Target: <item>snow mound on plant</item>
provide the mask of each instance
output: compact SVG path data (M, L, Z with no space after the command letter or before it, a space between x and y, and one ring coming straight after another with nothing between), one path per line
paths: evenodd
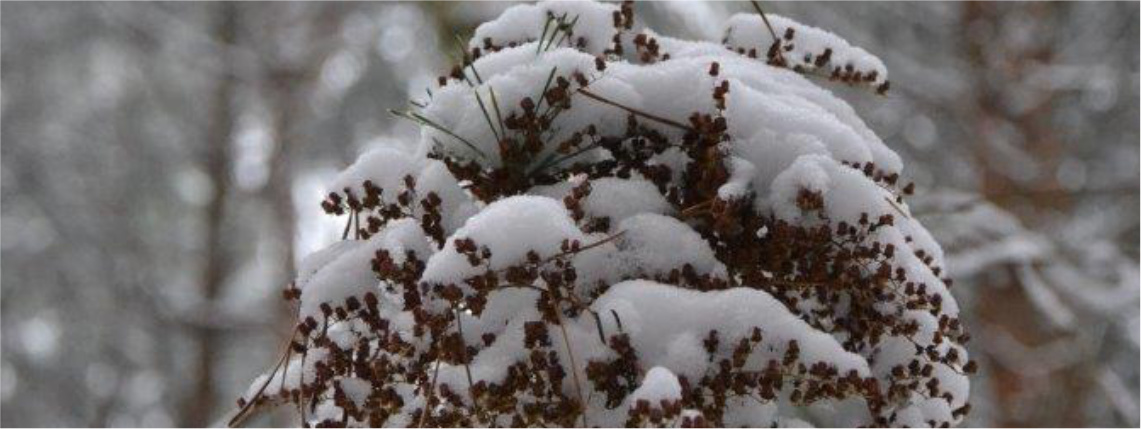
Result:
M296 284L301 291L300 321L310 317L316 320L323 320L320 304L341 305L350 297L362 298L367 292L380 293L379 282L371 267L371 262L378 250L387 250L402 263L407 252L424 256L432 253L429 241L417 223L410 219L394 221L381 233L366 240L346 240L307 258L300 264L302 270Z
M941 275L943 251L911 213L894 185L903 163L847 104L803 74L845 74L839 80L878 87L888 82L883 62L835 35L779 16L769 16L779 40L774 41L758 15L738 15L728 21L723 42L678 40L628 26L625 7L591 2L546 2L513 7L477 28L468 48L478 48L412 117L423 125L415 154L382 148L365 154L330 184L331 192L365 196L365 181L381 190L382 210L348 210L384 226L364 240L345 240L307 258L298 268L299 321L312 319L327 329L304 331L330 340L311 347L304 364L296 357L254 383L248 401L267 380L294 390L311 379L313 361L339 362L328 371L349 371L321 381L328 397L316 407L315 418L353 414L353 424L373 423L356 411L382 396L395 417L386 424L412 425L431 399L447 398L431 410L470 407L481 389L502 389L551 378L547 395L506 391L524 404L556 396L581 400L592 425L624 425L640 402L683 401L689 388L734 382L738 390L773 382L764 401L738 396L727 401L719 423L730 425L800 425L803 419L843 425L956 423L968 396L965 347L942 335L959 311ZM814 275L836 281L865 276L884 283L907 282L889 289L851 292L885 295L868 308L854 308L853 297L824 301L812 297L833 284L775 278L772 272L750 272L730 245L738 236L758 254L764 240L789 240L789 234L841 230L863 228L868 246L891 247L881 264L833 274L827 263ZM907 333L881 332L872 347L852 340L845 328L898 317ZM914 385L878 404L864 403L908 376L930 381L954 398L932 397ZM731 208L754 214L751 230L733 231L743 224L710 226L709 218ZM791 271L816 261L799 253L793 242L767 256L789 260L770 269ZM623 371L623 386L590 384L611 371ZM362 349L379 370L362 371L351 363ZM921 357L957 355L948 365L927 367ZM529 156L516 160L507 149L526 144L536 146ZM836 381L843 391L813 392L818 380ZM775 64L765 53L775 45L786 64ZM687 408L675 418L700 418L701 411ZM479 422L493 427L517 423L505 419ZM517 124L541 113L534 129ZM717 139L700 152L686 145L707 144L706 137ZM922 302L895 299L896 295L922 296ZM380 302L360 304L371 292ZM321 353L350 353L336 360ZM645 169L622 169L625 162Z
M841 373L855 371L862 376L870 373L864 357L846 351L829 335L815 330L794 315L781 303L765 292L742 288L713 292L699 292L643 280L634 280L614 285L594 304L601 314L607 314L612 310L621 315L622 331L628 333L648 365L661 365L691 379L701 378L702 373L693 369L703 369L709 353L703 350L699 352L678 345L679 339L703 337L713 329L726 338L748 337L754 327L760 328L763 338L757 354L747 365L757 370L770 358L781 359L791 340L797 340L804 362L827 362L836 364ZM617 319L604 321L604 328L619 330ZM730 354L729 346L717 349L716 354Z
M395 190L399 189L405 177L410 176L414 177L419 173L421 163L409 154L397 149L386 147L380 147L363 154L351 165L338 175L328 187L331 192L342 192L346 189L350 190L355 197L360 198L366 194L363 184L367 181L388 191L380 197L390 202L397 196Z
M619 245L630 271L640 276L666 275L672 270L689 264L699 275L712 274L722 278L726 275L724 266L716 258L712 250L704 239L683 222L672 217L650 213L646 213L628 218L618 225L617 230L624 233Z
M753 50L763 57L775 41L772 37L774 32L780 43L781 55L789 61L807 69L825 69L828 75L836 68L843 69L850 66L853 70L857 70L870 77L866 82L870 85L879 85L887 82L888 72L882 60L861 48L851 45L843 38L826 30L803 24L783 16L767 13L768 25L759 15L741 13L731 16L725 26L723 43L732 49ZM827 58L820 58L827 50L829 53ZM769 33L768 24L772 27L773 33Z
M471 218L452 237L443 249L430 258L422 278L423 283L442 284L459 282L468 277L482 272L481 267L472 266L456 247L455 239L472 239L479 245L486 246L491 252L487 268L497 270L526 261L528 252L534 252L541 258L548 258L561 252L561 246L564 240L585 241L585 235L575 224L562 204L550 198L534 196L517 196L495 202Z
M730 153L757 166L755 177L762 182L788 167L798 153L821 152L838 161L861 164L871 163L888 174L902 171L902 161L860 120L850 106L805 78L788 70L761 66L754 60L731 54L682 57L655 64L610 63L605 71L595 71L594 57L566 47L535 55L534 46L524 45L482 57L473 63L485 82L471 87L454 83L438 90L423 114L451 133L426 127L421 142L421 153L437 150L471 160L489 167L499 165L496 135L489 127L474 94L479 92L486 101L494 89L503 117L523 113L517 106L524 97L536 100L552 71L568 74L578 71L591 79L590 92L635 109L683 122L692 112L718 113L709 92L722 81L730 82L730 93L724 113L730 127ZM556 155L556 143L591 124L602 134L619 134L626 128L625 111L581 97L559 116L559 129L551 135L539 158L544 159ZM580 153L576 161L604 160L601 150ZM719 77L711 77L708 71L712 63L719 63ZM463 135L479 152L455 138L449 134ZM661 132L677 136L677 130L663 126Z
M613 225L632 216L645 213L669 214L673 211L669 203L650 182L642 178L622 179L609 177L591 181L592 191L582 203L586 216L594 218L608 218ZM570 182L564 182L556 185L534 188L533 192L538 195L542 195L561 200L568 195L575 184Z
M496 19L480 25L475 31L469 43L469 48L484 48L490 44L496 46L506 46L544 40L548 43L553 44L559 41L550 39L564 37L554 31L553 23L548 22L548 17L555 18L565 17L566 21L574 21L573 34L566 36L562 41L572 44L577 43L577 37L583 37L585 43L581 49L586 52L600 55L617 32L613 24L613 14L621 10L616 5L581 1L547 1L534 4L525 4L511 7Z
M632 401L646 400L652 404L656 404L663 400L675 400L681 398L681 387L676 376L669 369L658 366L650 369L646 374L640 386L631 395Z

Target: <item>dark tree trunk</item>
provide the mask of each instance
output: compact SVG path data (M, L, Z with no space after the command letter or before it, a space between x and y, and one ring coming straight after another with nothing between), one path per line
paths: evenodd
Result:
M229 70L230 60L224 50L220 63L222 67L210 107L210 122L204 159L204 169L211 180L212 193L205 210L204 259L200 287L203 309L213 308L226 277L225 246L223 228L226 198L230 187L230 143L234 126L232 107L233 95L236 84L234 74ZM194 358L194 364L191 376L193 385L183 407L182 425L193 427L208 426L212 421L211 413L217 401L214 378L221 333L212 327L202 324L191 326ZM225 47L232 46L236 37L238 6L231 2L215 3L216 22L215 37Z

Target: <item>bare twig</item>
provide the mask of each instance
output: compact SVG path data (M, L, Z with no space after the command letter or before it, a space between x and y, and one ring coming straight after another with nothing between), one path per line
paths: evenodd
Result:
M354 236L358 241L361 237L360 236L361 228L359 216L359 211L353 210L353 220L355 221Z
M696 131L691 127L670 119L665 118L638 110L633 108L602 97L584 88L577 92L592 99L621 109L638 116L640 116L677 128L688 131Z
M901 215L908 219L912 218L905 212L903 210L896 202L889 198L885 197L884 196L884 200L896 211Z
M472 403L476 416L480 415L479 406L475 393L473 377L470 367L470 358L468 354L461 316L462 315L458 307L455 310L455 315L457 323L457 328L461 341L465 373L469 386L469 394L471 395Z
M681 213L681 217L684 218L692 217L705 212L708 207L711 206L715 199L710 199L703 202L694 205L687 208L683 209Z
M435 366L431 383L429 389L426 393L424 408L417 424L417 428L423 428L429 411L431 401L434 397L440 366L439 357L437 354L437 360L434 362Z
M775 43L779 40L766 15L762 9L757 1L751 1L751 3L754 8L761 17Z
M771 24L767 18L767 16L757 1L754 0L750 2L754 8L761 17L773 40L773 45L779 45L781 42ZM786 63L785 59L784 59L782 50L778 48L775 51L776 55L782 63Z
M298 331L298 327L295 327L288 339L285 350L281 353L281 357L267 377L265 381L255 394L250 398L246 402L232 419L226 424L230 427L238 427L251 415L250 411L263 395L265 390L272 381L274 376L286 361L292 346L292 342ZM284 380L284 373L282 377Z
M577 371L578 369L573 350L569 341L569 337L565 327L565 324L561 314L561 310L556 308L555 312L566 350L567 348L568 357L570 361L572 378L575 386L581 409L581 415L584 427L589 427L586 410L587 406L583 392L582 386Z

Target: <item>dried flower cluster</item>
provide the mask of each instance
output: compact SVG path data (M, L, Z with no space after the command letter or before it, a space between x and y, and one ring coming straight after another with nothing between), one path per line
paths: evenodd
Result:
M272 372L257 380L242 400L235 424L259 407L281 403L295 407L306 426L764 426L814 422L835 425L951 425L968 411L965 374L974 370L962 346L968 339L941 274L939 248L907 213L897 160L843 104L787 70L811 74L822 70L835 80L887 90L886 71L832 64L837 46L802 54L795 46L799 24L774 16L784 36L771 42L766 62L740 44L742 19L732 23L723 45L670 39L636 27L632 5L542 3L515 7L479 29L463 59L419 111L401 113L424 126L421 157L381 151L350 169L322 205L327 213L348 216L344 242L310 258L284 296L299 305L299 320L292 343ZM823 119L801 121L794 133L771 123L749 133L749 117L767 114L768 86L806 97L798 107ZM535 17L545 18L539 35L503 30ZM654 99L655 85L681 84L681 93ZM801 142L803 147L769 145L766 140ZM653 102L673 98L675 107ZM858 141L849 147L831 141Z

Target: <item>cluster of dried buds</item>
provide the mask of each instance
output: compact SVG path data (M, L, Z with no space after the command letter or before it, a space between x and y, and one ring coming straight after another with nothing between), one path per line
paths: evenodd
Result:
M349 219L343 234L343 240L352 232L355 239L367 239L383 230L390 220L409 218L418 219L421 227L428 236L434 239L436 243L442 245L445 233L441 210L443 201L437 193L430 191L425 193L422 197L418 196L415 177L408 175L403 178L404 187L392 202L382 198L384 190L366 179L361 185L364 196L357 196L352 188L345 187L341 193L332 192L321 203L321 207L327 214L339 216L348 213ZM361 214L365 215L365 224L361 225Z

